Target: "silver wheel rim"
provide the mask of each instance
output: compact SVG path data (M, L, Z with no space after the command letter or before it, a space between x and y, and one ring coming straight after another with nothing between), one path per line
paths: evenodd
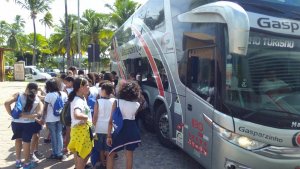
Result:
M162 113L159 119L159 128L160 132L163 137L168 138L169 136L168 137L169 131L169 125L167 113L163 113L163 115Z

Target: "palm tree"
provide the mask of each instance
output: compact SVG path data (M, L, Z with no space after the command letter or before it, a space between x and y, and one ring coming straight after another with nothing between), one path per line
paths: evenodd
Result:
M100 31L106 27L109 23L109 15L107 14L97 13L93 10L89 10L91 9L87 10L83 13L83 16L81 20L82 25L82 30L81 30L86 38L89 42L90 43L98 43L99 41L99 35Z
M26 23L23 18L22 19L20 15L16 15L15 20L16 21L12 24L12 28L19 32L23 31L24 26L25 28L25 23Z
M107 14L97 13L93 10L86 10L83 15L81 22L83 26L81 32L82 32L83 38L82 42L84 47L83 48L87 47L89 43L95 44L99 44L99 36L102 30L103 32L105 29L109 24L109 15ZM94 64L96 63L93 63L93 71L97 71L95 70L99 67Z
M42 13L49 10L50 8L49 6L52 1L53 0L16 0L16 3L20 5L21 5L21 7L26 9L31 12L30 13L31 19L33 20L34 36L34 43L33 48L34 46L33 53L33 60L32 62L34 66L36 63L36 55L35 57L36 49L36 31L35 20L37 16L38 13Z
M66 37L66 33L65 28L66 30L66 25L65 20L60 19L60 23L59 25L55 27L54 32L55 33L50 36L50 44L52 52L53 52L56 54L64 56L67 52L67 47L66 45L67 41ZM77 53L77 48L78 48L76 32L73 30L76 28L77 16L73 15L69 15L68 18L68 28L70 28L70 30L68 32L70 39L69 37L70 49L70 56L71 57L67 58L68 63L68 67L72 62L72 60L73 56Z
M70 39L69 26L69 22L68 18L69 20L68 16L69 18L67 7L67 0L65 0L65 31L66 47L67 61L67 65L68 67L71 66L72 62L71 63L70 50Z
M140 5L140 4L131 0L116 0L112 7L110 4L105 4L105 6L109 8L112 11L111 16L111 20L114 24L116 27L120 27L123 23L125 23L127 19L131 16Z
M0 21L0 46L3 46L4 41L5 42L7 35L9 31L9 24L5 21Z
M53 18L51 13L49 12L48 12L44 15L43 19L38 20L45 26L45 38L47 38L46 29L47 25L49 29L50 28L53 26Z
M24 25L25 27L25 22L21 17L20 15L16 15L15 20L16 21L12 24L8 25L8 28L9 30L7 44L8 46L16 51L19 51L20 49L19 36L23 31Z

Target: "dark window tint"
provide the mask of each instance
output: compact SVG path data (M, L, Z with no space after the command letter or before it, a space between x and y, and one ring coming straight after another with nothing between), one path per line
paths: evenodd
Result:
M171 6L172 16L177 16L177 15L191 10L202 5L216 1L217 0L183 0L179 1L171 0L170 3L171 1Z
M187 86L189 88L205 100L211 103L213 102L215 91L215 82L214 84L215 76L215 67L214 52L214 48L212 48L208 47L208 48L189 49L187 53Z
M135 37L131 29L131 21L132 19L130 18L124 23L125 24L121 26L115 36L117 37L117 45L120 46L121 46L126 43L135 38Z
M177 21L177 19L174 19L173 24L176 33L174 34L175 38L176 54L177 55L178 69L179 78L183 84L187 85L187 72L188 66L192 66L188 64L188 56L193 52L195 52L195 50L190 50L200 48L204 46L214 45L215 43L215 34L216 24L209 24L187 23L182 23Z
M143 21L147 26L149 30L156 30L158 31L165 32L165 23L164 6L163 6L164 4L162 0L151 0L153 1L148 1L137 13L135 17L136 17ZM140 31L142 34L146 32L148 31L144 29L142 27Z

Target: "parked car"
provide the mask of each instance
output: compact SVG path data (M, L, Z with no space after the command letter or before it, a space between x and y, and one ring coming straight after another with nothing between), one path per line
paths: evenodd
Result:
M34 66L25 66L25 80L32 81L44 81L48 80L52 78L50 74L43 72L42 72L39 70Z
M56 77L60 75L60 70L58 69L47 69L45 72L49 74L53 77Z

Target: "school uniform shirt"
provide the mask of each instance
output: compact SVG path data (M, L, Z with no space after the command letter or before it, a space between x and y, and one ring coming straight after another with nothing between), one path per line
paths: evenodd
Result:
M114 98L110 98L106 99L104 98L102 98L97 100L98 108L98 117L97 122L95 128L95 132L98 133L107 134L109 121L112 109L112 106L115 100Z
M21 112L24 113L31 114L35 113L37 107L40 101L39 97L37 96L36 96L34 101L33 104L32 109L28 112ZM20 123L31 123L36 121L33 119L25 118L21 118L21 117L18 119L12 119L13 122ZM20 98L21 96L21 101L23 109L24 109L26 102L27 96L23 93L19 93Z
M127 101L122 99L120 99L116 101L119 101L119 105L123 118L124 121L126 119L131 120L135 120L135 116L138 109L140 105L141 104L137 102Z
M91 122L92 122L92 117L91 112L88 105L87 104L86 99L84 98L80 98L82 97L75 96L74 100L72 101L70 105L71 111L71 127L73 127L78 124L82 123L82 121L77 119L75 119L74 112L75 109L77 109L81 110L81 113L88 115L88 121Z
M44 100L47 104L48 102L47 112L46 119L45 117L45 122L55 122L60 121L60 116L55 116L53 111L53 107L55 103L57 98L58 98L59 94L58 92L50 92L52 93L47 93L47 95L46 95ZM68 100L68 97L66 93L61 91L61 96L64 103Z

